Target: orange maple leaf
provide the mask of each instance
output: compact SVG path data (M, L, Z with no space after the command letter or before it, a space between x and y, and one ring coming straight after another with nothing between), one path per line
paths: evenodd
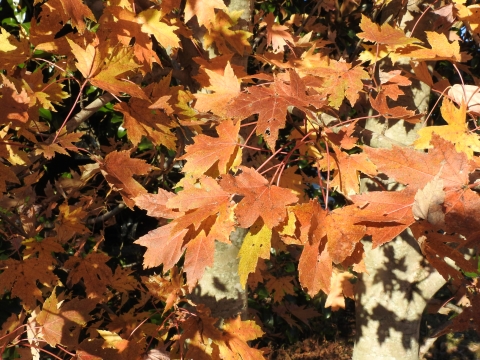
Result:
M432 140L433 149L430 149L428 153L422 153L410 148L398 147L394 146L391 150L385 149L376 149L368 147L364 147L364 151L368 156L372 162L376 164L379 172L387 174L390 177L403 184L407 184L413 189L417 189L422 188L438 174L441 168L440 178L444 181L444 187L460 187L468 183L469 163L466 154L455 151L452 143L442 139L437 135L433 133Z
M235 177L228 174L224 176L220 182L221 187L228 192L244 196L235 209L235 211L238 221L241 227L248 228L260 217L262 218L267 227L271 229L282 222L287 217L286 205L294 203L298 200L297 196L293 194L291 190L282 188L272 185L261 175L251 168L241 167L242 173Z
M287 30L290 29L286 26L275 23L275 18L273 13L268 13L264 20L260 25L261 26L266 25L267 33L267 45L272 45L273 52L283 52L284 46L288 45L287 41L291 44L295 44L292 36Z
M169 84L172 76L168 75L158 83L151 84L141 90L144 93L145 99L135 97L130 99L127 104L125 101L115 105L114 109L120 112L124 115L124 121L123 125L127 132L128 138L134 145L138 145L144 136L157 145L163 145L170 149L175 149L177 139L172 129L178 126L169 113L173 111L168 103L171 97Z
M411 211L414 201L415 191L408 187L402 191L374 191L360 195L353 195L351 198L355 204L368 210L375 210L380 214L389 215L398 218L399 224L373 223L367 224L367 233L372 236L372 249L380 245L389 241L394 238L410 226L415 220Z
M184 172L190 175L196 176L204 174L216 164L217 164L212 171L216 174L226 174L231 170L236 171L241 161L242 154L242 150L239 146L239 141L238 136L240 125L239 121L235 124L230 120L226 120L216 127L219 137L215 138L202 134L195 136L193 145L188 145L185 150L186 153L179 159L187 161L183 169Z
M248 88L248 93L239 95L229 106L227 116L237 117L243 119L253 114L259 114L257 129L257 135L262 134L270 148L274 150L276 141L278 137L278 131L285 126L287 110L289 106L294 106L305 112L312 113L307 109L310 104L319 108L325 104L315 96L307 96L306 87L303 81L295 71L289 71L290 81L288 84L276 77L273 86L257 86Z
M203 88L206 90L213 91L213 94L198 93L194 95L197 100L194 107L201 112L205 112L210 111L220 117L226 117L227 112L227 108L225 105L232 101L237 96L240 94L240 83L235 75L229 61L225 68L223 76L206 68L205 71L209 77L210 86Z
M188 230L184 229L179 231L172 231L175 224L171 223L165 226L160 227L139 238L135 243L148 248L144 255L144 260L143 264L144 268L156 267L163 264L163 271L165 272L172 268L178 261L182 255L184 250L183 245L183 239Z

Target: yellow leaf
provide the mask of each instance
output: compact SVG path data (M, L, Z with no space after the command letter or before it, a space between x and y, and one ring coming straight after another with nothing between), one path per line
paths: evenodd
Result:
M439 126L434 126L423 128L418 131L419 138L415 141L414 145L416 149L425 149L430 147L430 143L433 132L444 139L453 143L457 151L465 153L471 160L475 151L480 152L480 140L477 134L470 132L466 121L466 104L464 103L458 108L449 100L445 97L441 109L442 116L449 125Z
M238 256L240 258L239 265L239 269L240 283L244 289L249 274L254 272L259 258L268 259L270 256L272 230L267 227L260 218L251 226L248 234L247 234L241 247Z
M163 16L162 12L155 9L149 9L140 13L137 18L137 22L142 25L141 30L142 32L154 35L158 42L165 48L171 47L178 48L180 40L174 32L179 27L170 25L160 21Z

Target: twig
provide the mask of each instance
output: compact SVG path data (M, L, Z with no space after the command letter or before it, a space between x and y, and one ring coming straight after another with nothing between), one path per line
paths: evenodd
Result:
M6 216L4 214L0 213L0 219L1 219L7 223L16 230L18 234L22 235L23 237L28 238L28 234L20 227L16 225L13 221Z
M95 225L103 222L114 216L122 211L126 206L124 203L120 203L114 208L108 212L104 214L97 217L93 218L87 220L87 224L91 225Z

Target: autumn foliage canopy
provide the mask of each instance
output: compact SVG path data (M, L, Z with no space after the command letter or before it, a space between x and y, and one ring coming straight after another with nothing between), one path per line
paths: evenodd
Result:
M0 165L1 295L19 303L21 308L1 324L0 349L14 348L24 358L40 358L41 351L55 351L77 359L123 359L152 358L168 353L172 358L263 359L262 351L246 343L263 335L262 324L253 320L226 319L221 327L203 304L187 305L189 294L214 260L215 241L230 243L229 234L238 227L249 229L238 254L241 286L253 289L266 282L277 304L297 286L313 297L322 291L328 296L326 306L344 307L344 296L353 297L352 277L365 271L362 239L369 238L375 248L388 242L410 227L426 259L446 278L463 288L472 305L453 321L452 330L478 326L478 283L467 282L465 272L477 272L477 258L465 258L466 250L478 247L480 228L480 195L477 188L480 146L477 117L480 112L479 81L471 71L468 47L453 29L462 28L472 42L479 34L478 5L466 6L462 1L418 8L407 27L392 22L382 24L358 11L335 9L334 2L319 2L310 13L275 14L256 8L250 28L245 27L238 11L230 12L221 0L170 0L139 5L127 0L109 0L97 18L81 0L36 0L30 25L0 29ZM115 223L115 217L103 216L119 207L145 211L159 225L134 240L144 251L142 265L130 269L104 249L107 228ZM391 139L389 148L377 148L366 145L364 123L368 117L401 123L407 130L424 123L410 147ZM273 250L298 253L298 276L274 277L267 266ZM431 88L432 113L399 104L409 88L420 83ZM88 159L82 164L45 182L50 167L57 157ZM355 33L350 43L339 42L331 15L337 13ZM439 62L449 63L459 74L459 83L451 83L431 66ZM111 135L93 133L88 121L101 121L119 129ZM378 183L376 191L362 192L361 178ZM291 314L307 322L299 307ZM95 120L88 107L97 100ZM430 24L423 20L427 12L437 21ZM373 3L377 11L391 1ZM152 303L158 320L152 321Z

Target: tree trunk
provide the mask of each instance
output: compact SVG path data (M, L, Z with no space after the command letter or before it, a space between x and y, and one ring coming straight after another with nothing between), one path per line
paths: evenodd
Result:
M419 351L419 333L422 314L426 305L429 300L445 282L442 276L427 264L419 250L418 244L408 229L394 240L382 246L371 250L371 242L363 241L366 254L365 262L368 273L362 273L356 286L356 337L353 360L388 359L417 360Z
M423 312L428 302L445 282L444 278L426 262L410 230L406 230L391 242L373 249L370 241L363 240L366 256L365 260L367 272L360 275L356 287L356 337L353 356L354 360L386 359L419 360L419 332ZM392 143L408 146L415 140L417 131L423 126L423 121L414 126L403 121L383 120L372 118L366 121L365 128L370 135L367 143L373 147L391 147ZM428 111L430 88L423 83L412 81L412 85L408 91L395 102L395 106L404 106L425 115ZM405 9L395 0L390 6L381 13L385 22L392 18L401 19L398 23L405 29L405 23L412 19L400 14ZM399 68L398 64L394 66L380 62L377 66L377 70L381 67L384 72ZM409 64L401 65L405 71L411 71ZM404 14L410 14L407 10Z

